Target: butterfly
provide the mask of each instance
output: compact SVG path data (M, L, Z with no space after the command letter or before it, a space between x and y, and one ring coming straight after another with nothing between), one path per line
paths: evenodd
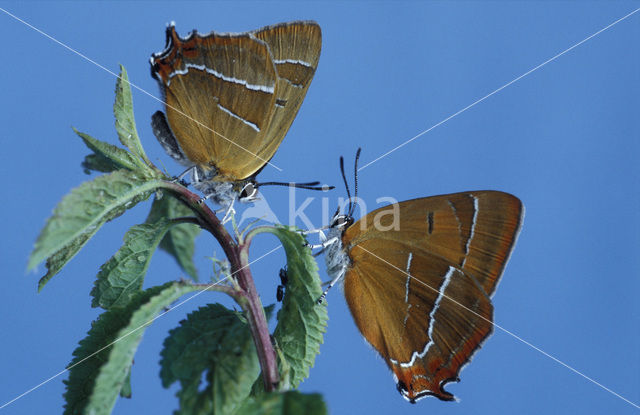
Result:
M180 163L190 168L181 177L191 171L194 187L218 204L231 207L234 200L249 201L255 199L258 187L266 185L289 185L316 190L325 190L329 187L316 187L317 182L291 184L275 182L257 183L255 177L267 164L278 148L298 112L316 70L321 48L321 30L317 23L309 21L296 21L268 26L257 30L238 34L216 33L202 35L194 31L185 38L178 36L173 23L166 28L166 49L151 56L151 74L158 82L164 97L166 115L159 110L152 117L152 128L158 140L168 154Z
M493 308L490 298L494 292L517 239L524 213L522 202L512 194L496 191L473 191L413 199L374 210L357 221L352 217L355 207L347 187L350 204L345 214L335 213L322 245L328 272L334 279L320 298L321 303L331 285L342 279L347 304L360 332L382 357L392 372L399 391L404 398L413 403L422 398L431 395L443 400L455 400L454 396L443 388L446 383L459 380L459 372L493 330ZM341 157L340 166L345 183L344 165ZM357 178L354 198L357 200Z

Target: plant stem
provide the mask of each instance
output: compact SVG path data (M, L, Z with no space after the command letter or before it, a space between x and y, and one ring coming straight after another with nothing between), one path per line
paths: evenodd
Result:
M187 189L183 186L172 182L165 182L165 188L174 193L193 210L198 214L197 220L199 225L213 235L220 244L231 266L231 275L237 280L240 289L237 296L233 296L246 314L262 370L263 380L266 391L272 391L276 388L279 381L279 374L277 364L276 354L272 344L264 311L250 271L248 259L248 250L250 241L240 245L234 240L220 221L205 203L199 203L200 197Z

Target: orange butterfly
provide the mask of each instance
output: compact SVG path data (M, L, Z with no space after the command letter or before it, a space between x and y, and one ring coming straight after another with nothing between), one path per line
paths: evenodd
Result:
M442 388L447 382L459 381L458 373L493 330L493 307L490 299L504 270L520 229L524 212L522 202L513 195L496 191L474 191L414 199L378 209L355 222L352 216L355 206L347 189L350 203L346 214L335 214L323 245L328 273L334 278L328 289L340 279L344 279L344 292L348 306L361 333L383 358L393 373L399 392L412 403L430 394L444 400L453 400L454 396ZM343 161L341 157L341 171L346 184Z

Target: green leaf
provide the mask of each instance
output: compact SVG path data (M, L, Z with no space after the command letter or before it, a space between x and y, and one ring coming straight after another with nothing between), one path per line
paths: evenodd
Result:
M116 120L116 129L121 143L131 150L131 152L143 160L147 161L148 159L143 149L138 136L134 117L131 90L126 70L124 66L120 65L121 72L116 84L116 97L114 105L114 113Z
M261 372L255 348L247 322L242 313L231 311L219 304L210 304L190 314L177 328L172 330L164 343L164 348L161 354L161 377L164 388L179 380L182 388L178 393L180 401L180 414L231 414L249 396L252 384ZM204 372L208 383L204 388L201 381ZM273 308L265 310L268 317Z
M176 282L172 282L164 285L151 288L137 294L126 308L114 308L104 313L94 322L87 336L82 340L73 354L74 357L69 367L69 378L65 381L66 389L64 396L66 401L64 414L90 414L97 415L110 414L118 396L125 386L135 353L143 335L145 329L162 310L185 294L199 289L199 287Z
M268 232L277 236L285 249L287 260L287 268L288 280L282 307L277 315L278 323L273 334L281 353L278 354L285 357L290 372L281 374L283 378L290 377L291 387L295 388L309 375L309 370L313 365L326 329L328 318L326 305L316 303L322 292L317 264L310 250L304 246L306 242L300 233L290 228L282 226L255 228L252 232L259 233ZM280 364L281 369L287 366Z
M101 268L91 293L93 298L91 307L100 307L107 309L114 307L122 307L128 304L132 297L142 290L143 282L152 256L161 240L172 225L168 219L162 219L155 223L147 223L133 226L125 235L123 245Z
M81 164L81 166L85 174L89 175L92 171L104 173L110 173L121 168L109 159L103 156L95 154L87 154Z
M56 207L52 215L38 237L28 263L28 269L31 269L48 257L47 264L48 273L39 281L39 291L72 258L97 231L103 224L117 217L140 202L147 199L155 189L161 186L161 182L154 180L146 180L131 172L121 170L106 175L100 176L91 181L84 183L67 194Z
M200 227L194 224L184 223L172 227L160 243L160 248L174 257L178 264L194 281L198 281L197 270L193 261L193 257L195 249L195 238L200 234ZM173 196L165 193L162 197L156 197L152 205L147 221L156 221L160 218L173 218L194 216L194 212L183 203Z
M120 391L120 396L126 398L130 398L132 397L131 378L131 368L129 368L128 372L123 385Z
M137 170L142 170L145 174L149 171L145 164L128 151L103 141L94 138L87 134L78 131L74 128L74 132L82 139L85 144L94 154L86 157L83 166L88 169L109 172L120 168L134 171ZM101 170L111 166L115 167L108 170Z
M326 406L320 394L303 394L297 391L287 391L289 392L264 394L246 401L234 415L297 415L301 414L308 415L324 415L328 413Z

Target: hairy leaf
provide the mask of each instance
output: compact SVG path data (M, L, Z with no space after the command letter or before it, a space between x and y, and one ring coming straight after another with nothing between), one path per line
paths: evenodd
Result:
M143 160L148 160L140 142L137 131L133 111L133 107L130 84L128 80L126 69L120 64L121 72L116 84L116 97L114 105L114 113L116 120L116 129L121 143L131 150L131 152Z
M177 328L172 330L164 343L161 362L161 378L164 386L168 387L178 380L183 388L177 393L180 400L180 410L176 413L193 415L214 413L218 415L234 413L238 406L248 397L253 383L258 376L260 371L257 355L248 325L242 313L231 311L219 304L210 304L190 314ZM201 385L203 372L207 381L206 385ZM272 309L264 310L269 315Z
M141 201L146 200L156 188L160 187L160 182L154 180L148 181L132 172L121 170L106 175L100 176L73 189L57 206L38 237L28 263L28 268L32 269L43 260L48 258L47 263L48 273L39 281L39 290L78 252L103 224L117 217Z
M286 392L264 394L246 401L234 415L297 415L301 414L308 415L323 415L328 413L326 406L320 394L303 394L297 391L290 391Z
M121 167L117 165L111 160L103 156L95 154L87 154L81 164L81 166L85 174L89 175L92 171L96 172L105 173L109 173L120 169Z
M286 251L288 280L282 306L277 315L278 323L274 331L273 335L280 350L279 356L284 356L289 366L289 373L282 373L283 378L289 378L292 388L296 387L309 375L309 370L313 365L325 332L328 318L326 305L316 303L322 292L317 265L310 250L304 246L305 240L299 233L287 227L281 226L274 227L262 227L254 229L255 233L267 232L272 233L278 237ZM288 365L280 364L281 370Z
M136 158L133 154L126 150L100 140L94 138L87 134L77 131L74 127L74 132L81 137L85 144L94 154L87 156L83 165L86 169L110 172L117 169L140 170L147 172L146 165ZM102 169L107 169L111 166L111 170L99 170Z
M184 223L172 227L164 237L159 247L174 257L178 264L194 281L198 281L198 277L196 268L193 259L195 248L195 238L200 234L200 227L194 224ZM165 194L161 197L156 197L146 222L154 222L161 218L176 218L181 217L194 216L193 211L172 195Z
M73 353L74 357L69 367L69 379L65 381L67 391L64 396L66 401L64 414L78 414L82 413L98 415L110 414L120 392L126 389L126 383L135 352L146 328L162 310L183 295L198 290L198 287L176 282L172 282L164 285L151 288L137 294L126 308L114 308L105 312L94 322L86 338L81 340L79 346Z
M144 279L152 256L161 240L172 225L168 219L162 219L155 223L147 223L133 226L125 235L123 245L101 268L91 293L92 297L92 307L101 307L105 309L126 306L134 295L142 289Z

